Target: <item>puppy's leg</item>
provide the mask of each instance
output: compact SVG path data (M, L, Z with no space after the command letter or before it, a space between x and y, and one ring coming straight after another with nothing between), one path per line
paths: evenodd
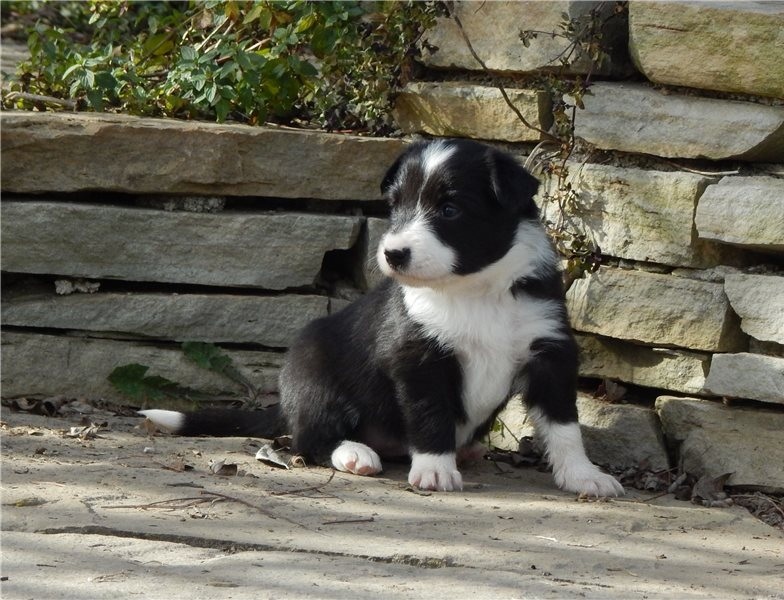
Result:
M577 417L576 401L577 350L573 339L538 340L532 344L533 358L526 367L524 377L527 389L525 395L526 401L537 432L544 444L547 457L552 467L556 484L564 490L591 496L616 496L624 493L623 488L612 476L602 472L586 456Z
M462 412L460 366L455 357L423 340L418 349L408 348L408 352L417 359L413 362L401 361L394 375L398 398L401 403L405 420L412 461L408 481L412 485L421 489L440 491L461 490L463 485L461 475L457 468L456 433L457 418Z

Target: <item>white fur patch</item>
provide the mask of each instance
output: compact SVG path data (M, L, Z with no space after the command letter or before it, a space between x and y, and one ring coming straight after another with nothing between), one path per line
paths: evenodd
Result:
M612 476L603 472L590 461L585 454L579 423L560 424L552 422L537 409L532 409L529 413L534 420L537 433L543 441L548 459L552 467L556 484L564 490L588 496L601 497L624 495L624 490L620 483Z
M331 456L331 461L335 469L359 475L370 476L378 474L382 471L382 465L379 455L372 449L366 445L361 443L345 440L334 450Z
M455 250L444 244L435 234L430 227L426 215L418 210L416 214L401 230L387 233L383 236L377 252L377 261L381 270L385 275L399 279L403 284L418 285L429 285L452 275L456 260ZM408 249L411 253L410 263L403 270L394 270L388 263L385 256L385 251Z
M444 491L462 490L463 485L461 473L457 470L455 453L439 454L421 453L413 452L411 468L408 479L409 484L423 490Z
M160 429L171 432L178 432L184 424L185 416L182 412L158 409L149 409L147 410L138 411L138 414L142 415L151 421Z
M514 281L533 272L544 262L550 263L552 250L544 234L537 225L521 224L516 243L502 259L478 273L455 278L454 282L436 288L404 286L404 298L409 315L445 347L454 350L460 363L463 376L463 402L468 421L456 429L458 446L468 443L477 427L486 421L499 405L508 399L513 378L529 357L531 342L541 338L556 339L561 336L560 306L559 302L531 298L524 301L515 298L509 291Z
M442 140L437 140L426 147L423 152L422 157L422 163L425 177L425 181L430 176L445 162L453 155L456 150L455 146L450 145L446 142Z

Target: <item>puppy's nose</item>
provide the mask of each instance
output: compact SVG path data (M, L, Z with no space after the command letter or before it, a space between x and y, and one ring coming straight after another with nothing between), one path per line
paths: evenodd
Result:
M383 251L387 262L393 269L400 269L406 266L410 259L411 253L410 248L404 248L400 249L388 249Z

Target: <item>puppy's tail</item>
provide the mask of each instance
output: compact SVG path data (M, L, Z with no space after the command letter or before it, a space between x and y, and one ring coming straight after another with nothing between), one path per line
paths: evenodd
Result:
M153 409L138 411L161 429L183 436L197 436L202 435L220 437L244 436L266 438L273 438L284 434L286 427L279 405L275 404L263 410L257 411L225 409L205 409L187 413L169 410Z

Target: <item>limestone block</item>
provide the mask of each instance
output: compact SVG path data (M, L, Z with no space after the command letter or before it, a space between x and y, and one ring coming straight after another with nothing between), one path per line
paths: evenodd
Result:
M754 176L750 177L726 177L714 185L708 186L699 201L695 219L699 237L745 247L776 252L784 252L784 179L767 176Z
M636 66L652 82L699 88L784 98L784 63L781 59L782 32L784 28L784 6L778 2L740 1L710 2L669 1L655 2L631 2L629 6L629 51Z
M3 298L2 325L90 331L112 332L137 335L159 340L252 343L270 347L286 347L309 321L327 314L328 297L289 295L267 297L220 294L96 293L63 296L38 294Z
M653 471L669 469L669 461L658 419L654 411L644 407L622 404L612 404L596 399L584 394L578 394L578 405L579 418L587 454L594 463L615 468L637 467L643 464Z
M361 223L360 218L294 213L224 213L216 214L159 211L150 209L43 201L15 201L3 199L2 208L2 239L3 269L11 272L52 274L82 277L281 289L311 285L319 272L324 255L328 250L350 248L356 241Z
M741 318L741 328L748 334L758 340L784 344L784 276L768 275L732 274L725 277L725 290L733 309Z
M118 366L134 363L150 366L149 375L159 375L193 389L210 394L241 398L246 393L242 386L214 373L198 367L186 357L176 345L169 347L138 342L10 332L2 332L2 397L37 396L51 397L59 395L94 399L103 398L114 401L127 401L107 380L108 375ZM230 356L235 367L262 393L277 392L277 377L283 358L282 353L228 350L223 352Z
M613 7L609 3L554 0L547 2L525 1L503 1L479 3L467 1L454 1L454 9L473 48L490 70L505 72L528 72L545 69L561 69L561 57L567 57L567 73L587 73L590 69L590 60L579 52L569 53L570 42L560 35L564 12L570 19L587 16L598 5L600 18L606 23L601 35L604 47L610 50L611 59L593 71L600 74L627 73L629 67L626 57L626 23L624 19L612 16ZM423 35L422 50L423 60L428 66L437 67L481 70L481 66L471 54L461 32L452 17L439 18L435 26ZM519 38L522 30L533 30L543 32L526 47Z
M669 468L667 454L656 415L652 410L637 406L621 404L610 404L581 393L577 399L580 424L587 455L593 462L613 468L623 468L636 467L643 463L656 470ZM526 411L520 399L513 398L499 416L508 430L491 433L490 442L494 447L507 450L517 450L517 440L524 436L535 435L532 422L526 419Z
M647 387L662 389L692 394L702 394L710 362L710 354L671 349L640 346L619 340L580 334L576 336L580 350L580 375L584 377L605 378Z
M747 353L718 354L713 357L710 370L705 385L706 390L720 396L757 400L765 402L784 404L784 358Z
M606 267L583 279L576 280L567 293L567 303L574 328L579 331L656 346L675 347L718 352L745 348L746 340L739 328L738 319L731 310L721 284L639 271L625 271Z
M584 228L586 232L599 246L604 254L626 259L700 268L716 265L724 257L725 251L719 245L697 240L693 230L693 215L698 198L711 180L700 175L681 172L670 172L610 166L608 165L569 163L569 181L578 195L575 209L569 210L570 218ZM545 219L553 223L563 222L563 218L555 201L540 202ZM538 195L540 199L556 192L554 179L546 179Z
M402 140L364 137L277 128L82 113L3 112L0 116L3 162L2 191L30 193L94 190L136 193L167 193L212 196L235 195L350 200L377 199L380 195L379 185L385 172L406 145Z
M642 84L599 82L590 86L590 93L584 96L585 110L578 111L575 120L575 132L577 136L600 148L670 157L703 158L714 160L737 159L759 161L784 162L784 106L768 106L756 103L705 98L678 94L667 94Z
M781 467L784 462L784 414L760 409L730 408L716 402L694 399L663 396L656 400L656 410L660 417L665 437L671 443L677 446L681 465L685 471L695 475L716 477L726 473L734 473L728 481L728 485L743 486L759 486L776 490L784 490L784 471Z
M405 133L425 133L445 137L463 137L514 142L539 141L541 134L525 126L505 101L497 88L458 82L419 82L410 84L397 96L394 114L397 123ZM551 104L548 94L531 90L519 89L505 89L509 98L530 124L546 131L552 126Z

